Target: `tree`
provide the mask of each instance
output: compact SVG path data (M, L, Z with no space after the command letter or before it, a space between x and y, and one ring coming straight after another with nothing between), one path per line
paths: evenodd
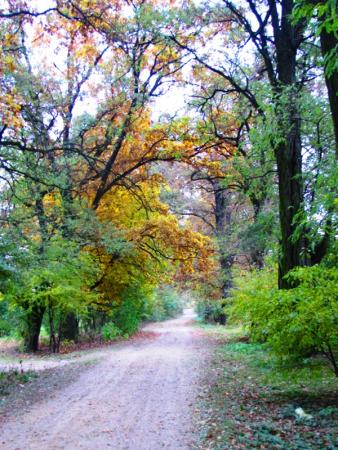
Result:
M2 15L6 24L19 24L18 32L15 38L20 43L15 70L7 66L8 86L14 86L17 102L7 101L7 109L13 112L4 125L0 143L8 186L3 190L2 205L9 205L3 217L9 230L16 225L20 231L23 253L31 261L32 271L12 282L13 292L4 290L5 296L10 296L13 303L25 310L27 348L37 350L40 330L43 320L50 332L52 349L58 351L61 338L76 338L78 322L89 310L100 309L109 314L121 303L118 308L125 308L123 300L130 301L130 289L147 292L159 282L155 276L166 271L173 277L177 271L187 274L206 271L212 248L207 238L182 227L158 200L162 179L149 167L156 161L175 161L178 156L186 158L195 153L193 142L180 142L177 137L184 133L184 124L154 124L149 114L150 100L175 78L183 63L170 40L163 39L156 31L156 10L154 5L135 4L127 6L130 15L116 14L120 5L94 1L89 4L66 2L39 14L20 4L18 10L9 7ZM47 43L59 56L54 60L39 58ZM99 99L100 103L85 114L80 113L88 100ZM92 273L87 275L80 262L92 260ZM130 312L138 315L136 302ZM21 267L19 257L16 262L17 270ZM32 27L28 34L27 23Z
M338 107L337 103L338 81L338 70L336 57L337 49L338 18L337 13L337 4L336 0L323 0L319 1L313 0L301 0L296 3L294 13L295 20L306 19L309 27L314 28L315 35L319 35L320 41L321 52L324 60L325 78L333 123L335 132L336 150L336 157L338 150Z
M290 1L281 1L278 9L276 2L268 1L261 4L251 1L247 1L246 8L240 8L230 1L224 1L215 8L209 8L207 26L215 22L216 34L220 28L222 33L230 27L238 27L247 38L259 56L262 66L261 70L265 72L272 89L272 100L279 125L278 138L275 142L274 148L277 165L279 194L279 210L281 237L281 248L279 286L284 287L289 287L289 283L285 277L289 270L306 263L304 256L304 236L300 234L295 238L297 216L301 213L303 205L303 187L300 120L296 98L302 83L299 83L297 71L297 59L303 39L304 24L300 20L293 25L291 18L294 4ZM231 86L231 90L241 94L259 114L263 114L263 109L248 77L237 61L230 57L228 64L215 65L208 59L206 55L200 56L198 50L190 45L186 39L173 35L172 38L180 48L190 51L198 62ZM227 87L223 92L230 91Z

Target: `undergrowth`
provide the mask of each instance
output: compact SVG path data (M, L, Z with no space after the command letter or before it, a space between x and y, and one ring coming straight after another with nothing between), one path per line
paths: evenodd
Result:
M9 389L17 386L21 386L29 382L35 378L37 378L37 373L30 371L24 372L22 371L12 370L7 372L0 372L0 396L4 396L9 394Z
M324 360L317 357L300 360L282 360L274 356L267 345L247 342L247 337L240 328L202 325L203 330L210 336L217 339L219 343L211 368L206 392L201 401L200 408L199 427L201 431L199 448L212 450L239 449L280 449L284 450L311 449L337 449L338 445L335 424L338 417L337 398L337 383L334 375ZM304 417L299 416L296 411L300 406L305 413Z

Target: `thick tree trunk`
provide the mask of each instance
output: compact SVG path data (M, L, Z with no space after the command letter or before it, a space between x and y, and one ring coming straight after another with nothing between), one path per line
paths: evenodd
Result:
M45 308L41 306L34 305L31 309L26 315L27 329L25 336L24 344L27 351L37 352L39 346L39 339L42 321L44 316Z
M288 272L298 266L303 265L302 249L303 239L301 234L295 236L297 214L301 212L303 197L301 148L299 126L296 120L290 121L291 130L285 141L280 144L275 150L277 163L279 184L279 211L281 235L281 254L279 264L279 288L286 288L290 287L288 281L284 278Z
M67 314L63 322L62 323L61 331L62 339L73 340L71 341L78 342L79 332L79 325L78 320L75 313L72 312Z
M302 233L294 234L296 226L297 215L301 213L303 198L302 160L300 125L300 119L297 102L298 92L296 84L296 57L300 39L300 29L291 24L291 15L293 8L293 0L282 0L281 19L278 22L276 5L271 2L273 17L273 25L275 41L277 62L277 81L274 87L275 95L276 112L281 128L282 142L275 148L279 185L279 207L281 238L281 255L279 265L279 288L286 288L291 287L285 277L289 271L303 264L302 251L303 238Z
M223 276L222 283L222 294L223 298L225 298L229 296L229 292L233 287L233 283L232 268L234 263L234 259L235 259L233 254L223 256L222 253L219 259L222 272Z

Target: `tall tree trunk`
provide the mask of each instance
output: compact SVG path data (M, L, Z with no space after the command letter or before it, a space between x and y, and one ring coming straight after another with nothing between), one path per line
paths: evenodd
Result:
M27 327L24 338L24 346L29 351L37 352L39 345L39 339L42 322L46 307L44 306L36 304L31 305L26 305L27 310L26 315L26 327ZM44 253L47 236L47 221L44 212L43 199L46 192L38 192L35 202L35 213L39 224L41 241L39 251L41 255Z
M63 211L62 236L66 240L72 238L72 231L69 226L69 219L74 219L73 214L73 199L71 193L71 182L69 181L65 189L61 191ZM78 321L75 312L68 312L65 318L62 322L62 339L72 340L72 341L78 342L79 330ZM71 179L69 173L69 180Z
M277 79L274 87L277 118L281 126L282 139L275 149L279 186L279 207L281 238L281 255L279 265L279 288L291 288L289 282L285 278L288 272L298 266L303 265L302 251L303 237L301 233L294 235L297 217L302 210L303 194L302 161L300 125L300 119L297 102L298 93L296 83L296 56L300 41L301 29L291 23L291 16L294 4L293 0L281 0L281 14L280 19L276 3L270 0L272 16L272 23L275 41L277 64Z
M27 313L26 317L27 329L25 336L24 343L26 350L29 351L36 352L39 347L39 339L41 327L42 322L45 310L45 307L36 305L33 305L31 309Z
M62 339L72 340L72 341L76 342L78 341L79 333L79 323L75 313L71 312L66 315L66 316L61 325L61 331Z
M229 192L220 186L220 184L216 181L212 182L214 192L215 204L215 213L216 235L219 247L220 254L219 261L222 272L222 294L225 299L228 295L233 285L232 274L232 268L234 261L234 256L229 245L229 239L231 232L231 212L229 208L230 205Z
M297 215L301 212L303 197L302 174L302 164L300 134L299 119L292 117L294 113L290 112L290 117L288 123L290 126L290 131L285 140L279 144L275 150L277 165L279 185L279 211L281 235L281 254L279 264L279 288L290 288L288 281L284 278L288 272L298 266L303 265L302 249L303 243L303 238L300 233L295 236L295 231L297 224Z

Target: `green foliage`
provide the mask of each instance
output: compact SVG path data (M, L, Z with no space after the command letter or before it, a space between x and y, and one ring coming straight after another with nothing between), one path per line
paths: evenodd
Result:
M144 314L147 300L153 291L149 286L136 283L125 289L121 296L121 302L113 304L113 309L111 314L112 320L116 326L120 329L123 335L131 335L137 331Z
M239 327L235 328L223 327L212 325L202 326L208 329L208 334L222 342L217 351L212 366L217 381L208 387L208 393L201 402L203 443L201 447L222 450L229 447L229 441L232 447L249 449L258 448L278 448L286 450L321 448L335 448L335 432L338 408L331 407L335 399L337 383L335 377L323 359L316 357L293 361L282 361L274 355L267 344L244 342L246 336ZM301 421L295 416L295 409L300 406L312 416L313 420Z
M338 33L337 0L314 1L304 0L297 0L293 15L294 21L295 22L305 19L310 27L314 34L319 35L324 30L329 34L333 34L337 39ZM338 71L338 63L337 56L338 43L328 54L324 55L324 64L326 75L331 76L334 72Z
M172 318L176 316L182 312L183 306L182 295L173 288L169 286L157 289L150 304L150 310L147 317L151 320L159 321L164 320L168 318Z
M208 322L218 322L223 315L225 318L224 312L223 301L214 299L212 300L201 298L197 301L196 308L197 314L199 318L203 321Z
M262 260L268 251L271 252L274 248L276 240L276 236L278 235L276 211L270 209L269 211L265 210L260 213L254 222L248 224L240 231L240 247L243 252L249 251L251 255L258 254L262 255Z
M17 311L13 311L9 309L8 303L6 301L0 300L0 337L8 336L14 333L15 330L18 324L19 315Z
M101 331L101 335L104 341L110 341L114 340L122 335L122 331L112 322L109 322L102 326Z
M0 372L0 395L6 395L11 387L24 384L30 382L32 379L37 378L36 372L30 372L32 371L24 372L15 370L11 371L5 372Z
M88 289L95 279L98 270L90 254L79 252L76 244L57 238L51 240L41 256L31 254L30 267L19 266L20 274L20 279L13 284L6 297L10 300L15 302L26 309L29 309L29 305L39 304L48 307L56 307L65 311L79 308L80 304L86 305L97 296Z
M338 269L319 266L298 268L288 275L290 282L296 287L288 290L276 290L276 273L271 269L267 269L250 273L236 279L236 288L231 295L233 303L230 308L230 315L232 320L243 322L249 329L253 341L266 341L277 355L284 357L302 357L317 351L324 354L334 367L335 361L334 353L338 346L337 326L338 308L337 295Z
M229 309L230 317L231 321L237 322L241 322L250 328L251 336L253 340L258 340L265 341L267 333L264 327L267 318L270 317L272 306L271 299L277 290L277 274L275 270L270 268L262 270L254 270L250 272L241 273L236 276L234 280L235 287L232 291L229 301L231 305Z
M0 318L0 337L7 336L10 334L11 330L11 326L6 319Z
M45 324L51 335L61 335L60 331L65 317L69 312L84 313L90 304L98 300L98 294L90 289L99 274L98 265L90 253L81 250L76 242L63 238L58 234L45 243L42 252L39 241L21 246L21 253L17 250L7 251L7 257L14 268L2 284L3 294L3 300L0 304L0 312L3 319L20 331L27 340L31 330L32 311L36 308L40 308L42 312L47 311Z

